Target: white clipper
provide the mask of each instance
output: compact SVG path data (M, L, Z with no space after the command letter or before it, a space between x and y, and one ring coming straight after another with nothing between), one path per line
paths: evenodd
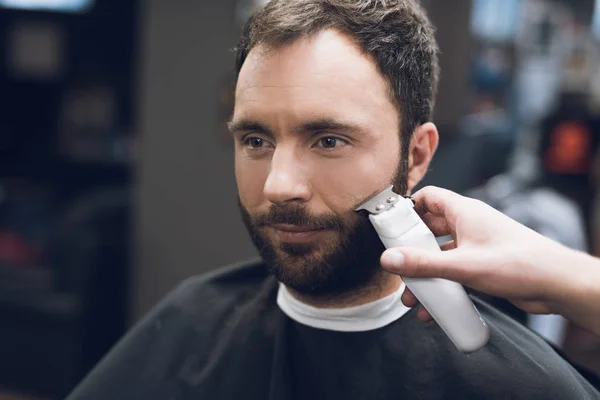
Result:
M482 318L463 287L459 283L439 278L402 278L406 285L412 292L459 350L466 353L472 352L481 348L488 342L490 334L488 326ZM369 218L380 238L386 248L401 247L417 247L435 251L441 251L435 238L432 233L414 210L414 204L412 200L401 196L392 191L393 186L389 186L357 207L355 211L365 210L369 212Z

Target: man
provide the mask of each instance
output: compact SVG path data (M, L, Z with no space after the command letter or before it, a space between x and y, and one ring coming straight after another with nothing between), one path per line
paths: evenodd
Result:
M437 49L432 28L421 8L414 0L273 0L248 23L238 49L236 100L230 128L235 139L236 176L243 219L264 261L240 265L187 281L166 298L107 356L70 398L74 399L417 399L459 398L464 399L590 399L599 394L543 341L483 303L478 304L493 333L489 345L471 355L460 354L436 324L425 325L399 300L403 289L400 278L381 269L378 261L384 249L365 217L352 211L356 205L393 182L400 193L409 193L424 175L438 143L437 129L430 121L438 73Z

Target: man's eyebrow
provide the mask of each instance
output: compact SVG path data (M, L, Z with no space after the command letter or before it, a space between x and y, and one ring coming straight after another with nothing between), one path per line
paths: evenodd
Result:
M293 133L300 134L312 133L322 131L341 131L349 133L355 133L365 131L360 126L354 123L327 118L320 118L305 122L293 128ZM251 119L241 119L228 122L229 131L233 134L244 132L259 132L270 136L274 136L274 132L266 125L255 120Z
M257 121L249 119L242 119L238 120L233 120L227 123L229 131L233 134L241 132L260 132L268 135L273 137L273 133L269 127Z
M358 132L363 130L359 125L349 122L343 121L339 121L334 119L326 118L322 118L311 121L305 122L294 128L294 133L309 133L321 131L342 131L350 133Z

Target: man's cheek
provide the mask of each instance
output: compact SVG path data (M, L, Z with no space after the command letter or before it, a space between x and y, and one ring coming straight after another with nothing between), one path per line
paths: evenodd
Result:
M247 207L255 207L261 204L264 200L264 187L265 179L257 172L255 174L253 169L240 167L236 173L238 189L238 193L243 204Z
M331 194L343 199L347 209L352 209L370 196L386 187L393 182L396 169L397 169L397 159L390 159L390 162L386 162L384 157L366 156L361 157L357 157L335 168L322 169L323 184Z
M327 168L323 167L318 169L317 172L312 174L311 184L313 189L317 189L321 196L325 199L334 204L336 211L343 211L345 207L345 203L350 203L349 199L356 195L364 185L366 176L361 171L354 168L353 161L351 161L344 166L340 166L336 168Z

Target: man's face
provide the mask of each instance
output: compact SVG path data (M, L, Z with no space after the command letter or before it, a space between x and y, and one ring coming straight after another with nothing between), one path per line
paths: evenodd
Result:
M405 187L406 179L397 168L400 164L399 112L391 101L388 86L371 59L360 52L350 40L336 31L328 30L308 39L302 39L281 48L267 51L260 45L251 51L240 72L236 90L235 109L231 127L235 140L235 166L242 216L256 246L277 278L288 286L302 293L329 294L355 289L367 283L379 268L378 260L384 248L366 217L352 211L360 202L397 180Z

